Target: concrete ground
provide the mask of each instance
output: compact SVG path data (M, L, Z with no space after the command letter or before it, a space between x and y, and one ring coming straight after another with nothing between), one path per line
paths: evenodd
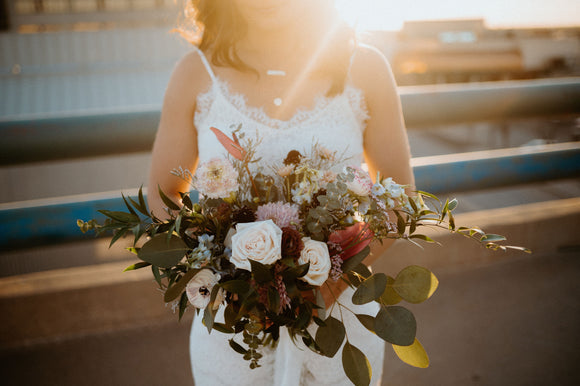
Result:
M433 385L461 386L466 385L578 385L580 380L576 365L580 360L580 306L578 301L580 266L578 251L569 251L550 255L532 256L527 255L477 268L435 270L441 284L434 297L422 305L410 306L419 321L418 337L430 355L431 363L429 369L415 369L400 362L388 346L384 369L383 384L392 386ZM0 371L5 385L192 385L187 349L190 317L178 324L173 318L150 325L64 339L60 341L0 351Z
M396 243L374 268L394 276L405 265L418 264L429 268L439 277L440 285L433 298L420 305L408 305L418 320L417 336L430 355L431 366L424 370L410 367L400 362L388 346L383 380L385 385L577 385L580 379L575 367L580 360L580 331L579 275L580 271L580 240L577 235L580 210L580 198L461 214L456 217L457 224L477 224L490 232L509 235L511 243L532 248L535 254L491 252L462 237L434 235L446 247L430 246L420 249L403 242ZM146 270L122 274L126 261L112 262L0 278L0 372L4 385L192 385L188 356L188 337L191 313L181 322L163 305L160 295ZM79 246L72 246L68 252L80 252ZM60 246L61 253L67 253L65 246Z

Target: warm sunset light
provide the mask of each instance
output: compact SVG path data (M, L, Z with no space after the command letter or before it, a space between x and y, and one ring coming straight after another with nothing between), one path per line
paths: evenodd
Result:
M402 26L404 21L419 20L475 19L485 19L487 25L491 27L544 27L567 26L580 26L580 2L576 0L486 0L443 0L439 1L427 0L401 1L389 0L336 0L340 12L347 21L361 30L399 30Z

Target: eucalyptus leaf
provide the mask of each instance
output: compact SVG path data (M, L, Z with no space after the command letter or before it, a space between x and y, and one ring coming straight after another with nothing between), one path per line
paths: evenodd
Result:
M410 345L414 342L416 331L416 322L415 318L411 312L405 308L400 306L392 306L388 307L381 307L375 319L375 333L384 340L390 343L402 346L406 346Z
M427 368L429 365L429 359L427 354L420 342L415 338L414 343L408 346L404 346L392 345L393 348L398 357L404 362L412 366L420 368Z
M245 354L249 351L248 350L244 348L239 344L233 340L233 338L229 340L229 344L232 349L237 352L241 354Z
M164 268L169 268L175 266L184 256L188 249L187 245L179 237L172 235L168 240L166 235L162 234L158 234L144 244L138 253L139 258L156 266Z
M352 381L355 386L369 386L372 375L372 370L369 362L365 355L356 347L347 341L344 346L342 352L342 362L344 370L348 378Z
M321 291L317 289L316 291L315 289L316 299L316 305L320 307L318 310L318 314L321 319L326 319L326 305Z
M407 302L415 304L420 303L430 298L437 288L439 282L435 275L427 269L423 267L413 265L405 268L398 274L393 285L393 287L398 294Z
M353 294L352 299L353 304L360 305L368 303L378 298L382 295L385 290L387 283L387 276L383 273L378 273L371 276L362 282Z
M394 283L395 283L395 279L389 276L387 276L387 286L380 299L383 304L388 305L394 305L398 303L402 300L401 296L397 293L393 287Z
M318 327L315 337L315 341L325 355L330 358L334 357L334 356L340 348L344 340L346 332L343 323L337 319L331 316L324 321L325 325Z
M352 270L359 264L369 255L370 251L370 246L366 246L362 251L351 257L345 261L343 263L341 268L343 272L347 272Z
M373 316L364 314L355 314L355 315L361 324L370 331L374 333L375 333L374 329L375 319Z

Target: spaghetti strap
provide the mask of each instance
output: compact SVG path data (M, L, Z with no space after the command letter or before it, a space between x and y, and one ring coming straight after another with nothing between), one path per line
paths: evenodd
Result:
M350 81L351 77L351 71L356 53L358 46L359 45L355 43L355 45L351 54L347 71L347 77Z
M214 82L215 84L216 80L216 77L205 55L200 49L196 47L196 50L200 57L213 83Z

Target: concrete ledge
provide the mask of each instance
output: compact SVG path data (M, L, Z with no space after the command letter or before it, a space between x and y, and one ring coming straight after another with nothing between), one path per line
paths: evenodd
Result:
M48 271L4 278L0 278L0 347L13 348L45 342L58 341L80 336L130 328L178 319L165 305L148 269L122 273L128 262L123 261L98 265ZM575 198L458 215L456 219L457 225L478 225L488 232L506 235L511 244L525 246L532 249L535 255L547 255L566 249L580 248L580 239L577 234L580 223L580 198ZM496 263L512 259L527 259L529 255L519 252L492 252L461 236L431 231L426 233L437 239L443 246L427 245L422 249L399 240L375 266L375 270L394 275L406 265L416 264L425 266L436 272L462 270ZM185 323L191 320L191 312L187 317Z

